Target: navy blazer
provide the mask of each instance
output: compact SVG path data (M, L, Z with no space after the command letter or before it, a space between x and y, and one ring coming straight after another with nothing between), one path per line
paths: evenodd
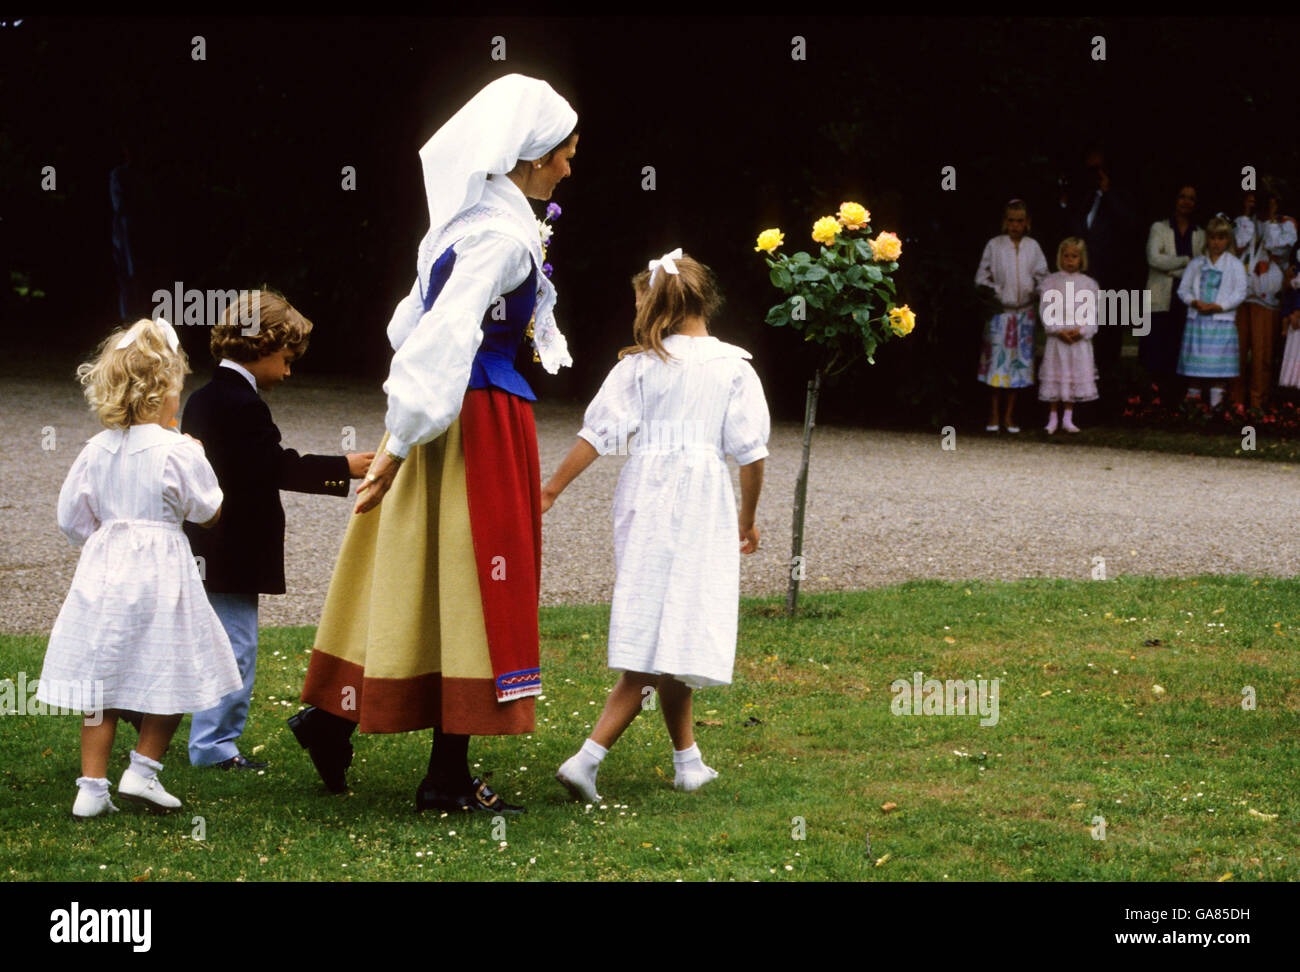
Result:
M216 593L285 593L284 554L285 515L278 493L282 489L347 497L350 490L350 473L346 456L301 455L280 445L281 436L269 408L243 375L227 367L217 367L213 379L190 396L183 411L181 430L200 440L225 497L218 526L208 530L187 521L184 528L196 557L202 557L206 590Z

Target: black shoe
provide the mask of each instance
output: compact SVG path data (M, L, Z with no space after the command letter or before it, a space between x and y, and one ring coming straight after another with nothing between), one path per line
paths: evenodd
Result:
M416 794L416 812L431 809L450 811L485 812L496 814L518 814L526 811L522 806L508 804L485 783L477 777L472 780L469 788L455 791L445 790L437 782L426 779L420 784Z
M269 765L266 762L249 760L241 754L237 755L228 759L213 765L217 768L224 770L234 769L244 769L257 770L264 769Z
M322 725L322 718L328 715L315 707L309 707L286 720L301 746L307 749L314 765L327 789L334 793L346 792L345 772L353 760L353 747L346 738L341 738Z

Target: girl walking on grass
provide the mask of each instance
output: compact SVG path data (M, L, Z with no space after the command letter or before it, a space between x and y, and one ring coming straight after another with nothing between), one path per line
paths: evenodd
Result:
M143 713L139 739L119 782L118 796L162 813L182 806L158 781L162 757L184 713L208 709L242 684L230 642L206 596L200 574L181 523L188 520L210 527L217 522L224 497L199 442L173 429L187 363L171 324L145 319L108 336L94 361L77 369L89 403L106 429L89 440L74 462L58 497L58 526L71 542L82 549L71 588L51 632L36 698L60 709L87 709L81 732L81 772L72 815L81 820L118 810L109 798L108 763L121 710Z
M708 324L722 302L711 271L677 249L654 262L632 280L637 299L633 346L626 347L585 414L578 440L542 491L542 511L548 510L565 487L599 455L632 453L620 475L614 503L616 578L611 611L608 664L622 673L589 738L557 771L557 778L576 798L597 802L596 779L600 761L657 690L673 747L674 785L679 790L693 791L718 776L704 761L693 735L692 694L694 688L731 683L736 648L740 553L755 553L760 541L754 521L771 423L763 391L747 351L708 335ZM740 466L741 502L738 519L732 484L724 458L729 454Z

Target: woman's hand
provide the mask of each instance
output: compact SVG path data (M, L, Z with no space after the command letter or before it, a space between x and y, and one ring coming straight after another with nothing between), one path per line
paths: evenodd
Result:
M739 533L741 543L740 552L744 554L751 554L757 551L759 547L759 532L755 525L751 523L747 528L741 525Z
M380 454L371 466L366 479L358 488L357 493L358 501L353 512L359 514L368 512L378 506L383 497L391 487L401 464L393 459L388 453L384 452Z

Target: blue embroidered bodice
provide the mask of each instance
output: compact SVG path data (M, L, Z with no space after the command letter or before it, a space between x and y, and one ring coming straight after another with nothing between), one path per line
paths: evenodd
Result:
M536 300L536 270L535 266L525 281L518 287L490 305L481 325L484 336L472 364L469 389L492 387L498 388L529 401L535 401L536 397L524 377L515 369L514 362L531 320ZM430 277L424 297L424 309L427 314L450 277L456 258L454 247L448 247L431 268Z

